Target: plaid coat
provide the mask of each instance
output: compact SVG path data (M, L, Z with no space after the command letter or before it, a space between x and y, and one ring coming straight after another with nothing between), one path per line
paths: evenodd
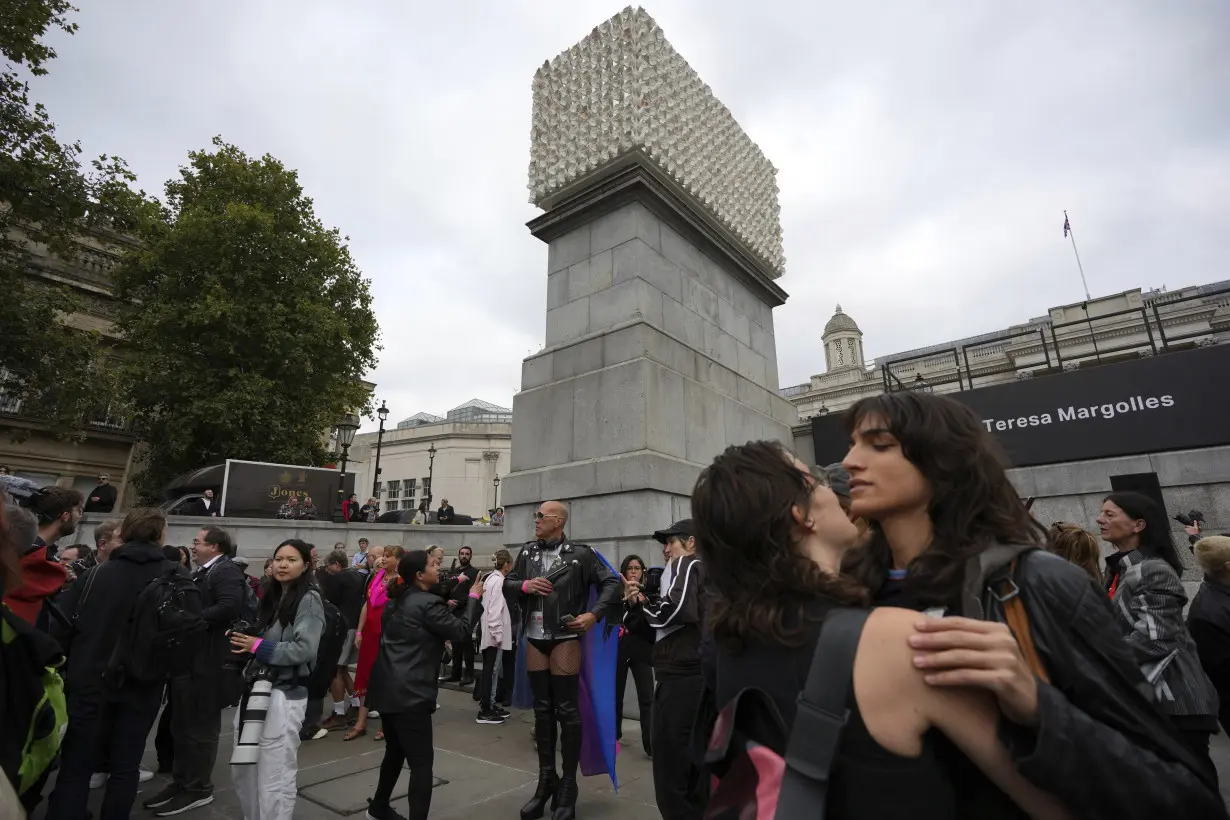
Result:
M1196 647L1186 627L1183 611L1187 601L1186 593L1177 573L1163 560L1144 556L1137 550L1125 555L1119 565L1119 580L1112 603L1121 626L1145 677L1152 686L1160 706L1165 713L1174 716L1216 715L1218 711L1218 695L1200 664Z

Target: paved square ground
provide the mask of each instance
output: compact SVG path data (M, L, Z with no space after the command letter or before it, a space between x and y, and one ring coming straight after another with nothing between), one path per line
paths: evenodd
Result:
M530 735L533 714L517 710L503 726L476 725L477 706L469 692L442 689L434 718L435 774L438 784L433 793L431 818L487 817L516 819L519 808L532 795L537 776L537 763ZM367 736L343 743L342 732L333 732L320 740L305 742L300 748L298 781L300 793L295 812L296 820L333 820L350 817L361 818L374 789L385 746L373 739L381 721L371 720ZM651 764L640 748L640 723L624 719L625 745L618 757L619 793L614 793L608 777L581 778L578 815L586 820L649 820L659 817L654 800ZM214 773L215 801L209 806L179 815L187 820L237 819L242 816L230 778L231 712L227 711ZM158 774L142 786L132 813L133 818L153 817L139 805L169 781ZM405 815L408 772L404 770L394 794L396 809ZM142 765L154 771L157 763L151 733ZM103 789L92 792L91 806L97 812ZM44 820L45 801L33 820Z
M475 724L476 706L469 692L441 689L440 708L434 716L435 774L438 784L433 793L431 818L516 818L518 810L533 792L537 764L530 737L531 713L517 711L502 727ZM300 794L295 813L296 820L331 820L363 816L367 799L374 791L384 745L373 740L381 721L372 720L366 737L343 743L341 732L333 732L321 740L306 742L300 747L298 780ZM640 749L640 723L625 718L623 748L618 756L619 792L614 794L608 777L582 778L578 815L586 820L651 820L660 817L655 805L651 764ZM242 816L231 783L228 763L232 739L228 709L214 775L216 801L210 806L181 815L187 820L236 820ZM1230 803L1230 739L1223 735L1213 738L1212 754L1220 772L1223 797ZM161 775L142 785L132 817L152 817L139 803L163 787L168 780ZM395 791L395 807L404 814L407 775L405 771ZM152 771L156 766L152 733L147 743L144 765ZM91 804L96 812L102 796L102 789L93 792ZM32 820L44 820L45 802Z

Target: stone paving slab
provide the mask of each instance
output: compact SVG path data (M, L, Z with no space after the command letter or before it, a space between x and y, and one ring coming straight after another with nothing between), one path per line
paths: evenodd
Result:
M444 781L434 789L431 818L446 818L514 818L533 791L538 767L530 735L532 714L517 710L501 727L475 724L477 709L468 691L440 690L440 708L433 717L433 739L436 750L433 774ZM304 742L300 747L298 781L300 795L294 814L296 820L335 820L362 817L377 780L385 745L373 740L381 721L371 720L367 737L343 743L342 732L333 732L320 740ZM625 745L618 758L620 790L616 795L607 776L582 778L578 815L588 820L652 820L659 817L653 794L651 763L640 749L640 727L635 720L625 719ZM214 773L215 799L211 805L179 815L186 820L238 820L242 815L230 778L231 712L225 714ZM139 820L153 816L139 804L167 784L167 776L158 775L141 786L132 815ZM405 815L407 775L404 771L394 792L396 808ZM156 769L153 732L148 739L143 766ZM97 815L104 792L101 788L91 794L91 808ZM31 820L44 820L46 801Z

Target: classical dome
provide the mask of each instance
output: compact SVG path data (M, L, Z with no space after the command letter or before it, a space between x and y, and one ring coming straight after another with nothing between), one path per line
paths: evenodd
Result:
M827 336L833 333L845 331L850 331L861 334L861 331L854 320L848 315L843 313L841 306L837 305L835 313L825 326L822 336Z

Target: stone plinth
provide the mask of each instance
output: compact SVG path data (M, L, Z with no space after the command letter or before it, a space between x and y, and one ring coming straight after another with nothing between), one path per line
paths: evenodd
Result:
M772 309L787 298L775 281L783 270L774 169L641 10L628 10L599 27L577 46L542 67L535 79L530 190L545 214L529 223L530 232L549 245L545 350L524 360L521 391L514 399L510 473L502 483L507 539L513 544L532 537L532 512L542 500L559 499L570 506L569 535L597 546L614 562L634 551L653 564L662 562L650 533L690 514L690 496L699 471L729 444L772 438L791 444L797 409L779 395Z

